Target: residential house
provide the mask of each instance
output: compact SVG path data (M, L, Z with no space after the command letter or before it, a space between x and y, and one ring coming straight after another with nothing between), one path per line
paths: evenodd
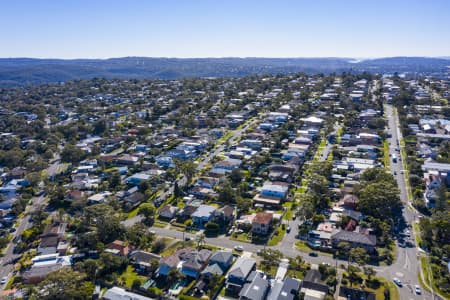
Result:
M52 254L42 255L32 258L32 264L31 268L25 271L22 276L25 284L36 284L40 282L50 273L61 269L65 267L68 267L72 264L70 256L60 256L56 253Z
M108 197L109 197L113 194L112 193L108 191L104 191L93 195L89 197L88 196L88 200L89 204L95 204L104 203Z
M59 243L65 240L65 232L67 227L67 223L61 223L57 222L59 223L55 223L47 225L42 234L40 243L38 247L38 254L42 255L53 254L57 252Z
M254 272L254 276L251 282L246 283L243 287L239 294L239 300L262 300L266 299L267 294L269 290L270 286L269 280L265 278L263 273Z
M127 154L125 154L120 156L115 159L115 162L120 165L133 166L137 165L139 160L138 157Z
M152 261L156 261L159 263L161 256L160 256L156 254L140 250L134 250L129 256L130 260L134 267L140 272L148 273L154 271L153 268Z
M220 208L219 208L216 214L216 220L221 221L226 224L233 221L234 217L235 217L234 214L235 210L232 206L226 205Z
M272 206L277 207L287 198L289 190L289 186L287 183L279 182L272 183L265 183L261 189L259 194L254 197L254 203L259 204L265 205L270 207Z
M363 248L369 253L374 253L376 244L376 236L368 234L359 233L359 232L341 230L340 232L334 233L331 237L331 241L334 248L337 248L339 243L344 242L349 243L350 247L354 248L358 247Z
M176 269L178 265L181 261L178 255L176 253L174 254L166 257L162 257L159 262L159 266L156 272L160 275L167 276L170 272L171 270Z
M288 164L284 165L278 164L276 164L269 167L269 179L272 181L292 182L294 178L294 173L299 169L292 165Z
M303 118L299 119L307 126L317 127L321 127L324 121L323 119L313 116L309 116L311 117Z
M265 235L270 231L271 226L273 219L273 215L272 213L264 212L260 212L262 213L257 213L254 218L252 224L252 231L254 234Z
M199 250L201 251L192 250L186 253L181 254L180 257L183 262L182 265L181 272L187 276L191 277L196 278L200 275L201 271L205 268L212 253L211 251L206 249Z
M209 264L201 273L202 278L209 279L211 279L213 275L219 276L223 276L224 272L224 271L218 264L214 263L215 264Z
M151 298L127 291L125 289L118 287L114 286L106 291L103 295L102 299L109 300L126 300L124 299L131 300L154 300L154 298Z
M139 186L142 182L149 181L151 177L151 175L144 173L138 173L129 177L125 180L127 184L133 185L135 186Z
M245 140L241 140L239 144L240 146L244 146L252 149L257 151L261 150L262 146L262 141L258 139L243 139Z
M209 260L209 265L217 264L223 271L227 270L231 265L233 261L233 255L231 252L218 250L217 251L213 253Z
M217 209L216 207L207 205L200 205L191 216L193 222L196 226L201 227L206 223L213 220Z
M294 300L298 299L298 297L302 282L299 280L287 277L282 281L276 281L274 284L267 297L267 300Z
M239 292L242 288L246 282L248 277L249 277L250 273L256 269L256 262L254 259L242 257L239 257L235 263L228 272L226 276L226 289L232 292Z
M119 240L115 240L106 247L105 252L108 252L116 255L123 256L128 256L130 252L135 248L126 242Z
M319 271L315 269L310 269L307 273L302 283L301 292L305 295L305 299L317 300L324 299L328 293L329 289L328 285L324 283L321 279L321 275Z
M339 300L376 300L376 294L372 292L366 290L362 290L341 285L340 287L339 294Z
M159 213L159 217L165 219L169 220L174 218L176 215L179 209L175 206L172 206L168 204L169 205L167 205L160 209Z

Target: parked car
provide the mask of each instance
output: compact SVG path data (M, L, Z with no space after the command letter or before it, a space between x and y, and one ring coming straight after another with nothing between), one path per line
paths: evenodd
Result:
M393 280L395 284L396 282L397 286L402 287L403 285L400 279L399 279L395 277L394 276Z
M0 282L1 285L5 284L7 281L7 277L6 276L2 278Z
M291 229L291 228L289 225L286 230L287 233L290 233Z
M318 253L316 252L311 252L310 251L309 256L314 257L318 257Z

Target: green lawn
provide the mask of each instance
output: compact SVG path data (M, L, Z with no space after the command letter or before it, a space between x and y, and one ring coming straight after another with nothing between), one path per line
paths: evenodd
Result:
M434 277L432 273L430 275L431 266L428 258L423 256L420 257L421 264L421 268L426 285L422 285L426 290L430 290L426 286L432 287L434 291L438 291L441 296L444 296L445 299L450 299L450 294L446 294L441 291L440 290L436 284L434 280ZM419 281L423 283L423 282L420 277L421 277L419 273L418 275L419 277Z
M270 277L275 277L278 267L277 265L273 265L267 266L260 263L258 267L258 269L259 269L265 272L266 274L272 276Z
M132 210L128 213L127 218L132 218L136 216L139 212L139 206L138 206Z
M131 288L132 284L134 280L139 279L142 283L146 281L148 279L144 276L141 276L136 273L134 269L131 265L128 265L126 270L125 272L121 274L120 278L122 279L125 284L127 288Z
M385 140L383 144L383 152L384 154L383 159L385 168L388 170L390 169L390 163L389 148L389 144L388 140Z
M413 227L415 236L416 237L417 245L420 246L422 241L421 237L421 233L419 224L417 223L413 223Z
M380 277L377 277L379 281L383 283L384 287L389 289L390 295L390 300L400 300L397 286L391 281ZM384 295L383 293L384 289L382 288L380 288L374 291L376 294L376 299L383 299Z
M274 233L268 243L268 246L274 246L281 242L286 232L287 231L280 226L275 230L279 233L278 234Z
M302 252L308 253L311 252L315 252L319 254L320 256L324 256L333 257L333 254L331 253L321 251L313 249L308 246L306 242L302 241L296 241L295 244L296 249Z
M241 242L250 243L252 242L252 240L248 238L248 234L245 232L240 234L234 233L230 236L230 240L233 240Z

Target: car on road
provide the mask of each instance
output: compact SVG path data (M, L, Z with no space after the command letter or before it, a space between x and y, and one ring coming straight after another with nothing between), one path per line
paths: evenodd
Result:
M318 253L316 252L311 252L310 251L309 256L314 257L318 257Z
M286 230L287 233L290 233L291 229L291 228L289 225Z
M403 285L400 279L399 279L395 277L394 276L393 280L396 285L397 283L397 286L402 287Z
M415 286L415 292L417 295L421 295L422 292L420 286L416 285Z
M6 283L8 278L6 276L2 278L0 282L1 286L2 285Z
M244 250L243 246L239 245L235 245L237 246L234 246L234 250L240 252L242 252Z
M394 175L397 175L397 173L398 172L394 171Z

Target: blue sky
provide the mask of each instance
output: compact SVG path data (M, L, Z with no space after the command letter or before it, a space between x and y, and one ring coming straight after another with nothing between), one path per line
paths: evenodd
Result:
M16 0L0 2L0 57L102 58L130 56L169 57L364 57L405 56L450 56L450 1L443 0L286 0L80 0Z

